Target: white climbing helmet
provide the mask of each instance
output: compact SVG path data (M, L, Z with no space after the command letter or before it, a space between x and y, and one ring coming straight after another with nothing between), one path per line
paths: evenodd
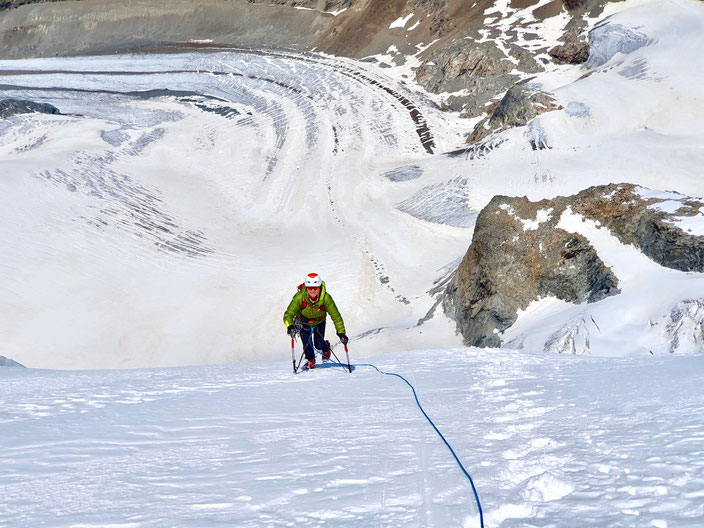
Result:
M320 276L316 273L311 273L306 276L305 283L305 287L321 287L322 282Z

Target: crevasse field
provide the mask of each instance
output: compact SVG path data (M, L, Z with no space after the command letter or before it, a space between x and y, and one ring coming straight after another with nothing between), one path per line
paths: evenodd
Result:
M665 197L703 196L704 74L697 51L704 47L704 4L687 0L613 3L593 25L598 35L588 66L554 68L530 81L552 91L562 108L468 150L462 142L473 124L443 113L411 85L413 56L404 67L383 70L366 63L284 50L234 49L179 53L0 61L2 96L52 103L63 115L26 114L0 121L0 353L31 368L0 368L0 527L211 526L479 526L480 518L471 488L449 451L419 411L408 385L367 365L403 375L417 388L418 398L476 482L486 527L698 527L704 525L704 368L700 327L684 325L676 336L684 345L673 355L661 319L675 304L704 296L702 275L665 270L576 215L564 215L561 224L585 235L621 280L623 294L595 304L572 306L544 298L524 312L505 338L524 345L523 351L463 349L452 323L434 303L470 243L475 215L494 194L526 195L533 199L575 192L590 185L623 181L640 184ZM342 312L350 335L351 375L335 364L294 376L281 316L296 287L311 270L320 273ZM578 321L598 321L600 331L590 330L592 358L542 353L545 337ZM686 229L704 235L704 216L695 216Z

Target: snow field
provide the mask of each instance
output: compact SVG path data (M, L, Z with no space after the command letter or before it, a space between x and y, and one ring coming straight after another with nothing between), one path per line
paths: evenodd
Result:
M3 284L8 339L8 354L29 366L99 368L245 361L280 357L280 345L285 343L281 315L304 275L315 270L326 280L353 336L383 327L412 328L433 303L426 292L439 270L464 249L467 230L431 225L399 212L384 195L389 182L378 176L376 166L392 159L412 159L428 155L408 109L398 101L406 91L391 84L396 95L389 93L381 80L342 61L285 52L244 52L1 61L0 68L30 71L27 75L2 74L2 81L14 87L6 95L50 101L70 116L17 116L5 123L0 136L0 152L8 175L0 181L8 206L3 209L3 258L10 281ZM447 118L422 101L417 104L428 123L445 123ZM432 127L435 145L446 148L448 127ZM386 344L398 350L411 345L398 337ZM457 345L460 341L450 332L445 344Z
M402 381L359 365L351 375L335 366L293 376L287 362L260 364L121 371L47 371L4 368L0 372L0 420L3 430L0 526L198 526L220 524L231 526L479 526L472 490L450 453L416 407L411 391ZM416 386L421 404L456 451L477 485L488 527L545 526L700 526L704 517L701 495L704 484L704 394L700 381L704 365L699 357L598 359L459 348L391 354L371 360L384 371L400 373Z
M591 69L566 65L538 75L530 82L552 90L563 108L537 117L529 126L510 130L458 155L440 154L460 147L467 123L437 111L427 99L365 63L279 50L247 50L183 54L0 61L0 80L7 96L50 101L69 116L16 116L0 126L2 221L0 331L8 337L6 355L29 366L68 368L122 368L281 358L283 333L280 315L303 276L314 270L323 276L362 352L369 353L461 344L448 320L416 328L437 300L429 294L467 250L476 213L496 194L525 195L532 199L571 194L591 185L623 181L702 197L702 73L695 50L703 45L704 11L699 3L671 0L665 14L657 3L638 3L593 24L606 33L599 49L606 62ZM538 322L552 333L572 324L559 317ZM645 310L662 315L670 309L653 296ZM421 137L424 123L435 145L432 157ZM424 119L413 121L408 104L418 108ZM611 336L611 349L623 349L619 336ZM632 331L636 334L649 322L641 319ZM413 177L390 178L394 170Z

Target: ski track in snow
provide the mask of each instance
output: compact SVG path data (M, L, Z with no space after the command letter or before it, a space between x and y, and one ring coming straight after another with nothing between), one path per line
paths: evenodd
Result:
M95 372L0 369L0 423L4 434L0 454L0 525L4 527L123 526L419 526L479 526L472 490L445 446L421 415L406 384L359 365L351 375L336 366L294 376L286 363L251 365ZM374 361L381 369L405 375L417 388L421 403L454 448L477 484L488 526L662 526L697 527L704 518L704 397L701 358L663 358L595 359L462 349L453 351L436 350L385 356Z

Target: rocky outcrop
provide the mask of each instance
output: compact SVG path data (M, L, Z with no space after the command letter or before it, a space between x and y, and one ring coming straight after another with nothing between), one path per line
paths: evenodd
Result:
M492 43L477 43L464 39L458 41L448 48L435 53L416 70L416 81L431 93L452 92L467 90L472 94L470 106L467 107L467 97L456 97L448 99L447 108L456 111L464 111L467 116L479 115L485 111L485 107L494 97L518 80L518 76L511 74L514 64L507 60L506 55Z
M530 121L542 113L561 108L550 94L540 91L532 91L521 85L515 85L507 92L488 118L481 121L475 126L474 130L467 140L468 143L478 141L493 133L513 127L524 126Z
M24 100L7 99L3 100L0 100L0 119L4 119L14 115L30 113L60 114L60 111L52 105L45 103L40 103Z
M636 185L619 184L589 188L576 195L572 208L574 212L598 221L623 243L633 245L654 261L665 267L682 271L704 272L704 238L687 232L686 221L693 218L704 218L701 209L704 205L700 199L688 197L675 192L655 193Z
M518 309L525 309L531 301L544 296L553 296L569 302L593 302L618 292L617 279L600 259L589 243L583 236L556 228L561 213L551 201L531 202L526 198L515 198L496 196L480 213L477 219L472 243L447 290L443 304L445 310L457 323L457 327L467 344L473 346L498 346L502 343L498 334L516 322Z
M16 367L25 368L24 366L19 363L15 361L0 355L0 367Z
M560 39L562 43L549 50L550 57L558 64L583 64L589 59L590 47L585 32L589 19L593 19L602 13L607 0L562 0L565 10L570 14L571 18L564 31L563 35Z
M589 56L589 45L585 36L580 32L584 29L582 21L578 18L573 18L567 26L564 34L561 39L563 43L552 48L548 53L557 64L581 64L586 62Z
M29 4L47 2L60 1L64 0L4 0L0 0L0 10L14 8L24 5Z
M618 280L585 238L557 227L563 212L570 210L605 227L624 244L631 244L660 265L678 270L704 272L704 238L689 226L700 219L704 230L704 202L675 193L657 193L629 184L613 184L589 188L573 196L533 202L525 198L497 196L481 211L477 219L472 244L447 289L443 302L444 309L457 323L457 328L468 345L497 346L501 344L500 333L516 321L518 312L540 297L552 296L571 303L595 302L618 293ZM581 343L585 321L577 321L567 333L554 337L561 346L568 342L573 349L588 347L588 343ZM683 318L674 314L673 325Z

